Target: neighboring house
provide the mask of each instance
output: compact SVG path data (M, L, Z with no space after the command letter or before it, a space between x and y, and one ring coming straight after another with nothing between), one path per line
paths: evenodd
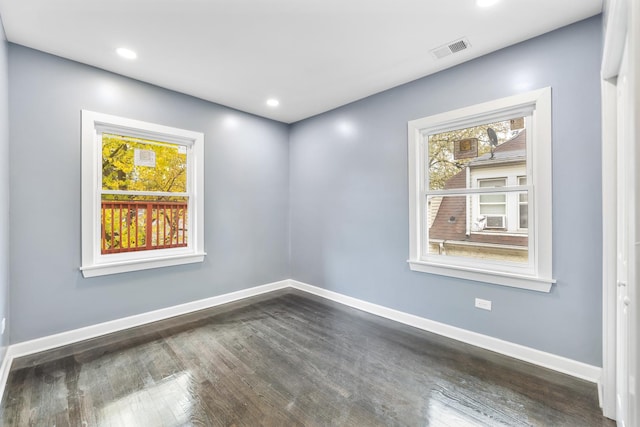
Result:
M433 197L429 207L431 214L429 237L430 252L450 255L526 262L528 258L528 206L526 193L511 193ZM445 184L445 189L472 188L489 188L526 185L526 132L524 130L512 138L496 147L493 154L487 153L469 162L467 167L449 179Z

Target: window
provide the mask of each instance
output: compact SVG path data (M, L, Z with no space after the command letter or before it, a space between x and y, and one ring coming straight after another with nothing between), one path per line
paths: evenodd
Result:
M507 208L506 199L506 194L502 193L496 193L494 194L482 194L478 196L479 206L479 218L483 223L484 227L488 229L505 229ZM506 178L498 178L496 179L486 179L478 180L478 188L494 188L506 186Z
M519 226L523 230L528 228L528 207L527 194L522 192L519 196L518 214ZM526 176L518 177L518 185L522 186L526 186Z
M408 123L410 208L410 266L411 270L548 292L553 282L551 260L551 88L539 90L412 121Z
M88 277L203 261L205 255L203 243L203 156L204 134L88 111L82 111L82 270L84 277Z

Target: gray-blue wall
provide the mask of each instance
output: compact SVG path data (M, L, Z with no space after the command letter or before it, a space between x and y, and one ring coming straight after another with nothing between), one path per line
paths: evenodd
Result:
M11 163L11 339L14 343L131 315L289 278L288 185L288 126L240 112L16 45L9 46L10 117L11 129L10 159ZM85 109L198 131L205 132L205 249L208 254L204 263L84 279L78 269L80 264L80 109ZM0 304L5 284L1 279L4 268L0 261ZM5 204L1 203L0 224L4 223ZM6 139L0 134L0 150L5 151ZM6 74L0 67L0 83ZM0 202L5 197L0 188Z
M595 365L601 366L601 266L600 97L599 70L601 46L601 19L596 17L539 37L293 125L290 135L291 270L293 279L441 322ZM406 262L409 254L407 168L407 121L433 114L551 85L553 93L553 186L553 251L554 273L557 283L549 294L461 280L411 271ZM489 312L473 308L476 296L493 301L493 310Z
M8 105L9 101L8 86L8 47L1 18L0 19L0 319L8 318L9 308L9 261L10 257L9 248L9 154L9 118ZM3 357L9 341L8 327L0 340L0 361Z
M11 339L13 343L288 278L294 279L441 322L592 364L601 365L601 313L600 114L599 71L601 35L600 18L593 18L301 122L290 127L19 46L9 45L9 115L11 142L0 132L0 156L9 149L11 214L10 273ZM553 87L554 275L558 282L548 294L454 279L408 271L407 121L543 86ZM80 264L80 109L91 110L205 132L205 250L209 253L204 263L87 279L77 270ZM6 41L0 48L0 129L6 133L8 123L1 111L6 100ZM6 248L0 248L0 314L7 312ZM0 208L0 242L6 242L7 203ZM473 308L474 297L493 300L493 312ZM1 176L0 202L7 200L6 175Z

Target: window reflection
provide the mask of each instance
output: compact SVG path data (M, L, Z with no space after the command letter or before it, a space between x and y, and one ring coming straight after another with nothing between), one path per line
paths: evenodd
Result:
M190 392L193 380L189 372L184 371L166 378L154 384L150 385L107 404L100 411L100 420L110 426L133 426L152 425L156 426L175 425L187 425L190 421L193 409L193 399Z

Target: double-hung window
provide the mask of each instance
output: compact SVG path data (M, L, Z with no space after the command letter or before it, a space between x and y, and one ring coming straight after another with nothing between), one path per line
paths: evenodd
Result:
M203 261L205 255L203 248L203 153L204 135L200 133L88 111L82 111L82 273L87 277Z
M549 291L552 284L551 171L551 89L547 88L411 121L408 125L410 210L410 266L412 270L541 291Z

